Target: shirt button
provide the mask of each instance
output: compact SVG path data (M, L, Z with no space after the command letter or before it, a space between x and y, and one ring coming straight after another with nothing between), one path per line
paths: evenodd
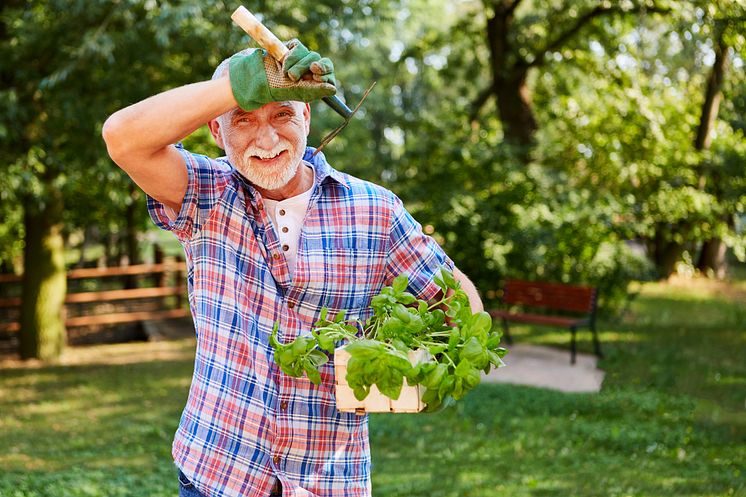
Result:
M288 305L288 306L290 309L294 308L295 304L293 302L289 302Z
M283 227L282 230L283 233L287 233L289 231L287 227Z
M281 459L279 455L275 455L273 458L275 465L279 465Z
M289 246L287 245L283 245L282 247L283 251L287 251L289 250Z
M280 256L279 254L273 254L273 259L277 260L281 257Z
M280 405L280 409L284 411L286 410L288 406L288 402L286 401L282 401Z
M259 204L257 207L258 210L262 211L264 208L263 204Z
M282 216L284 216L286 212L285 211L284 209L280 209L279 214Z

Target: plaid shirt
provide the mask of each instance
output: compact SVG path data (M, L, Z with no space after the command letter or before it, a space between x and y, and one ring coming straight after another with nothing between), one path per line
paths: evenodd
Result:
M148 210L156 225L174 233L182 244L186 255L189 300L197 335L195 366L190 391L173 444L174 461L196 488L207 496L268 496L276 476L282 483L284 496L370 496L371 490L367 416L338 412L335 405L333 361L321 367L322 384L315 386L305 377L295 379L282 373L276 365L268 341L275 320L280 322L279 340L288 341L311 328L324 305L333 313L346 309L348 317L368 318L370 299L402 272L410 274L410 292L423 299L433 298L440 289L432 282L435 271L442 265L452 270L453 264L433 239L423 234L421 228L391 191L331 169L321 153L312 159L308 148L304 158L315 170L314 184L298 247L297 267L292 281L278 237L259 193L223 158L215 160L180 149L188 170L188 187L177 219L169 220L163 205L149 197Z

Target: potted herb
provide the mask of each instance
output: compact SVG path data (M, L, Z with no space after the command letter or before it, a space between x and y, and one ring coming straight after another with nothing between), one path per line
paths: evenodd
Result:
M337 394L338 406L347 386L361 404L357 410L373 411L412 412L411 406L377 402L361 403L370 395L382 395L393 401L399 400L403 388L408 389L407 397L412 398L412 388L417 392L418 410L434 411L463 396L480 383L481 371L489 372L491 368L503 366L502 357L508 352L499 346L501 333L492 331L492 319L486 311L472 314L468 298L451 272L442 269L434 281L442 290L442 298L433 304L419 300L406 290L409 278L402 274L370 301L373 314L365 323L355 320L346 320L343 312L330 319L325 307L308 336L300 336L290 343L282 344L277 339L277 323L269 340L275 351L275 359L282 371L291 376L300 377L304 372L313 383L319 384L321 380L318 367L329 360L328 354L336 353Z

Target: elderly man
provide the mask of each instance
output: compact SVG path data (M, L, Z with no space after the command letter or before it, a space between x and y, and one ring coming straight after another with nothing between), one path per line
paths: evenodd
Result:
M332 63L294 41L282 66L260 50L242 51L220 65L212 79L167 91L116 112L104 124L103 135L112 159L149 195L148 208L154 223L178 237L187 256L189 300L197 336L195 367L188 398L173 444L173 456L179 470L180 496L369 496L371 492L367 418L335 410L333 364L322 366L322 385L284 375L274 363L268 340L274 323L280 322L280 339L289 340L311 328L323 307L367 320L371 298L401 272L410 275L409 291L423 300L435 299L439 291L432 278L441 266L454 269L452 262L388 190L337 171L305 144L310 124L310 101L336 93ZM225 157L214 159L190 153L176 143L206 123ZM476 290L463 274L455 270L475 309L482 309Z

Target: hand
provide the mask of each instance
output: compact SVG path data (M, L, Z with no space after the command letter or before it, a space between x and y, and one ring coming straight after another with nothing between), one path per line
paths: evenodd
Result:
M299 81L302 77L309 76L315 81L328 83L336 85L333 64L329 58L321 58L317 52L309 51L298 39L293 39L285 44L289 50L283 62L283 73L294 81Z
M236 54L230 59L229 74L233 94L242 109L248 111L254 110L270 102L291 100L308 102L336 94L333 66L329 59L321 58L316 52L312 52L295 39L287 44L290 49L282 65L263 50L256 50L248 54Z

